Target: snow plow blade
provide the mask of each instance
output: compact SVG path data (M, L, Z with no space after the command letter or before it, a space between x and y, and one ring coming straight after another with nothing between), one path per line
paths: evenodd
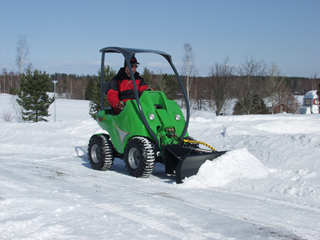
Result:
M166 173L170 173L171 170L175 170L176 179L176 183L182 183L184 178L197 174L199 169L203 163L207 160L213 160L218 157L226 153L228 151L217 151L209 153L193 153L188 149L182 148L176 145L170 146L165 149L166 168Z

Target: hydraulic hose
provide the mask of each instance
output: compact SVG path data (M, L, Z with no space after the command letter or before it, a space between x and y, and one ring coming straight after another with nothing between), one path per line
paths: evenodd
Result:
M193 143L200 144L204 145L209 148L215 152L218 150L216 150L211 146L210 145L200 141L193 140L183 139L184 142L189 143Z

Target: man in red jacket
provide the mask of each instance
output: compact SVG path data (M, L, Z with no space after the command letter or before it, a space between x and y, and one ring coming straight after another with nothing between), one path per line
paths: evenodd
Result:
M134 89L132 81L128 67L129 67L131 67L135 78L137 89L140 95L145 90L149 89L147 85L137 71L138 63L136 58L132 57L130 61L131 66L128 66L125 61L124 67L120 69L115 77L111 79L107 93L107 98L114 111L115 114L119 114L124 108L126 101L130 100L135 99L134 93Z

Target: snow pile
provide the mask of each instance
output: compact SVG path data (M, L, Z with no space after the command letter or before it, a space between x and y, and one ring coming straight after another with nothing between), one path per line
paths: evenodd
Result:
M249 153L247 149L240 149L228 152L220 157L212 161L208 160L201 166L197 175L190 177L184 181L182 187L191 188L196 188L219 187L224 186L231 182L235 181L239 181L243 179L258 179L267 177L270 171L255 157Z

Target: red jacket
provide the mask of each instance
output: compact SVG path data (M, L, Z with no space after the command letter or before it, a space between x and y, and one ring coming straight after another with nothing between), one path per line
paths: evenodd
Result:
M134 93L134 89L133 84L131 79L125 72L125 68L121 68L118 73L115 77L111 79L108 90L107 91L107 98L110 104L114 109L114 110L117 115L120 111L116 109L115 105L120 101L126 102L126 101L130 100L135 99ZM139 95L148 88L148 86L144 81L142 77L140 76L138 72L136 72L134 76L135 77L137 89L139 93Z

